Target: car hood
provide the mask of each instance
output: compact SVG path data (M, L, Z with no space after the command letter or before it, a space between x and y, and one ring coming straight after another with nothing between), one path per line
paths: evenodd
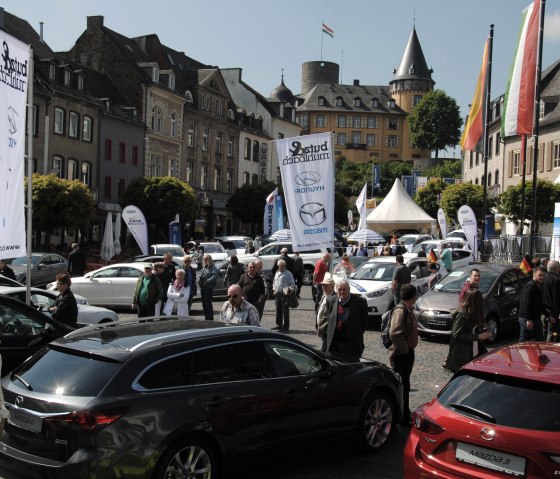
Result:
M10 265L17 277L19 275L27 272L27 265L13 265L15 266Z
M458 305L459 292L452 292L430 291L419 298L416 304L417 307L424 310L436 310L449 311L457 307Z
M371 292L386 288L392 283L389 281L363 280L359 280L347 279L351 289L360 294L368 292Z

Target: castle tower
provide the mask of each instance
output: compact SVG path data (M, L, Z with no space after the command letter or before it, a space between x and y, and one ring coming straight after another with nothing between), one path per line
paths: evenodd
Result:
M302 64L301 96L304 96L318 84L339 84L339 66L337 63L325 61L310 61Z

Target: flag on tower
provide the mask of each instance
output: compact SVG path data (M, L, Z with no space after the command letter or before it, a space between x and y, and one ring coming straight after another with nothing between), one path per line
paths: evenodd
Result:
M332 38L334 38L334 31L330 28L323 22L322 25L322 32L328 35Z

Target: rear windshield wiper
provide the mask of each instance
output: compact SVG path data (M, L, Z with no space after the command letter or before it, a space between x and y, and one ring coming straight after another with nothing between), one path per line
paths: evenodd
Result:
M21 377L18 375L12 372L10 380L11 379L13 380L14 378L20 381L29 391L33 391L33 387L26 381Z
M483 419L487 421L487 422L496 423L495 417L485 412L469 406L462 404L454 403L450 403L450 406L454 408L465 412L469 414L474 415Z

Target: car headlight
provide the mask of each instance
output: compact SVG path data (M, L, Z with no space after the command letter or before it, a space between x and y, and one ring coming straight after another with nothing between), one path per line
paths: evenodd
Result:
M384 295L388 290L388 288L384 288L372 292L366 293L366 297L371 298L379 297Z
M437 312L433 310L426 310L422 313L425 315L430 316L434 316Z

